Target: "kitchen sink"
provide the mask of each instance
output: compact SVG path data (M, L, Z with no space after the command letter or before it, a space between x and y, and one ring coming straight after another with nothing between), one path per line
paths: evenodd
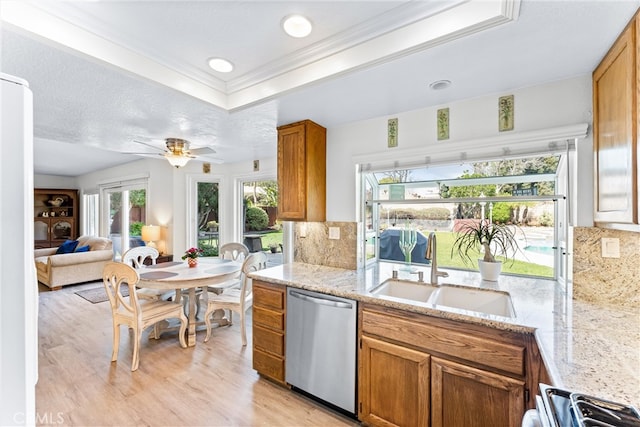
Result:
M429 302L437 306L437 305L506 317L515 317L515 313L510 295L504 292L459 286L443 285L438 288L432 295Z
M370 292L376 296L385 297L389 297L397 299L402 299L426 303L434 291L438 288L429 284L397 279L389 279Z
M460 309L483 314L495 315L505 317L516 317L510 295L506 292L455 285L441 285L437 286L426 283L393 278L387 280L370 292L371 294L381 298L399 301L408 304L416 303L425 304L435 307Z

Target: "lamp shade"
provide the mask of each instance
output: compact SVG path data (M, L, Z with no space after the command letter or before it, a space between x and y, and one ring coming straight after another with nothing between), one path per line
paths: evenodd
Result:
M150 242L159 241L161 237L161 230L160 226L154 225L144 225L141 229L141 236L142 240L146 242Z

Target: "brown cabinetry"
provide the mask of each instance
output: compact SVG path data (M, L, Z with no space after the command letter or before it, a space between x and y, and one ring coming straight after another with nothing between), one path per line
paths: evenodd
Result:
M598 223L638 224L639 185L638 136L638 102L639 78L638 69L640 65L638 35L639 20L637 14L619 37L593 73L594 149L594 220Z
M431 427L463 426L488 427L503 426L507 427L520 425L524 411L524 381L488 371L471 367L464 364L434 357L431 362L432 388L431 408L432 418Z
M64 189L34 189L34 244L35 248L41 248L54 247L58 246L68 239L72 240L78 238L78 194L77 190Z
M542 363L532 337L525 334L496 330L488 327L432 317L379 306L363 304L360 308L359 417L365 423L384 426L455 426L459 425L519 427L525 409L535 407L529 390L536 391L538 382L546 380Z
M281 220L323 222L326 218L326 129L309 120L294 123L278 127L277 171L278 189L278 217Z
M361 339L360 364L360 378L359 391L361 403L359 418L365 423L373 425L417 426L429 426L430 357L428 353L423 352L366 336Z
M253 368L263 376L285 385L285 345L286 287L254 280L253 285L253 305L252 309L253 323Z

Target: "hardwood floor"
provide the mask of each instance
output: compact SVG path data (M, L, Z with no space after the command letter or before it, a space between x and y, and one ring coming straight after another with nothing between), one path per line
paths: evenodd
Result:
M122 426L137 425L162 426L352 426L360 424L310 400L259 377L251 366L251 326L247 327L248 347L242 348L238 324L213 330L211 341L204 343L205 331L198 332L196 347L182 349L175 333L164 333L159 340L148 339L148 330L143 334L139 370L130 372L132 351L130 343L131 335L122 328L118 362L111 363L112 324L108 302L93 304L74 294L78 290L101 286L101 281L64 288L53 292L41 288L39 310L39 380L35 391L38 425L99 426Z

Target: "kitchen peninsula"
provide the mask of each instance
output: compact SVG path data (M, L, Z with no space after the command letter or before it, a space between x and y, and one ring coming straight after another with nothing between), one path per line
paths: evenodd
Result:
M467 323L472 327L481 325L499 330L533 335L550 379L553 385L640 407L640 373L637 368L640 364L640 320L637 311L576 301L567 296L562 286L552 281L518 277L503 276L495 283L481 282L477 273L449 270L449 277L441 282L503 291L510 293L515 311L515 317L509 318L489 315L475 316L462 310L452 309L438 309L424 305L408 304L378 297L369 291L392 276L392 270L400 268L399 264L380 262L360 270L350 270L300 263L287 264L260 271L251 275L254 279L272 284L289 286L356 300L361 304L375 305L438 318ZM429 273L429 267L421 268L426 278ZM415 280L415 275L403 278Z

